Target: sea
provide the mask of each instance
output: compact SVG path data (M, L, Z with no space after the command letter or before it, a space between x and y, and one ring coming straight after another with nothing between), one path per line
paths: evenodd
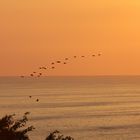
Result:
M0 117L11 114L15 113L17 119L21 117L26 112L30 112L29 119L27 126L33 125L36 129L32 132L29 133L31 140L45 140L48 134L56 130L60 131L63 135L68 136L72 136L76 140L140 140L140 76L87 76L79 77L81 76L73 77L53 77L31 78L9 77L0 77ZM37 99L39 100L37 103Z

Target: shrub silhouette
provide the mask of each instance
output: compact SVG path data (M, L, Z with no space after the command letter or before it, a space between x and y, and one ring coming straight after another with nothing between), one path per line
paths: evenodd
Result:
M56 130L56 131L53 132L49 134L49 136L45 139L48 140L74 140L72 137L68 136L64 137L60 132Z
M15 114L11 115L7 115L5 116L1 119L0 120L0 140L30 140L28 135L26 134L29 132L33 130L34 129L36 129L32 126L30 126L25 128L26 124L28 120L27 115L29 115L29 112L26 112L21 119L17 120L15 118ZM75 140L71 137L69 136L64 137L60 132L56 130L56 131L53 132L49 134L45 140Z
M29 113L30 112L26 112L20 120L16 120L14 119L15 115L16 114L11 115L7 115L1 119L0 120L0 140L30 140L27 134L28 132L33 130L35 128L32 126L25 128L25 126L28 120L27 116Z

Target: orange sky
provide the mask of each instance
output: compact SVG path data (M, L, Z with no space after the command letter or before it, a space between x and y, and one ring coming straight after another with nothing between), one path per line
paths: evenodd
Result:
M118 75L122 74L129 75L140 75L140 4L140 0L116 0L118 1L110 0L59 0L26 0L22 1L16 0L4 0L0 2L0 71L0 75L14 75L27 74L38 68L38 66L47 64L53 60L68 56L79 55L89 55L94 53L103 52L102 56L95 59L87 58L81 62L80 60L72 61L69 65L60 67L56 70L49 72L49 75Z

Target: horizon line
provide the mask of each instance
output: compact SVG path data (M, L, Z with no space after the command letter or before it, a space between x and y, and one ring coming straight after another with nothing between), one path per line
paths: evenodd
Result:
M137 74L109 74L107 75L54 75L42 76L42 78L45 77L106 77L109 76L107 77L112 76L140 76L140 73L139 75ZM20 77L20 75L0 75L0 77ZM31 76L24 76L28 78Z

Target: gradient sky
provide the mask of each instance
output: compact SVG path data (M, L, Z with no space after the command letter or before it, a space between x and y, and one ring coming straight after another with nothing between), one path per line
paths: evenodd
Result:
M89 55L94 53L102 52L103 56L93 59L88 58L82 61L73 61L65 67L61 67L48 74L53 75L125 75L140 75L140 4L139 0L72 0L22 0L24 1L16 0L2 0L0 3L0 76L9 75L14 75L27 74L38 68L38 66L47 64L53 60L62 58L67 56L80 55Z

